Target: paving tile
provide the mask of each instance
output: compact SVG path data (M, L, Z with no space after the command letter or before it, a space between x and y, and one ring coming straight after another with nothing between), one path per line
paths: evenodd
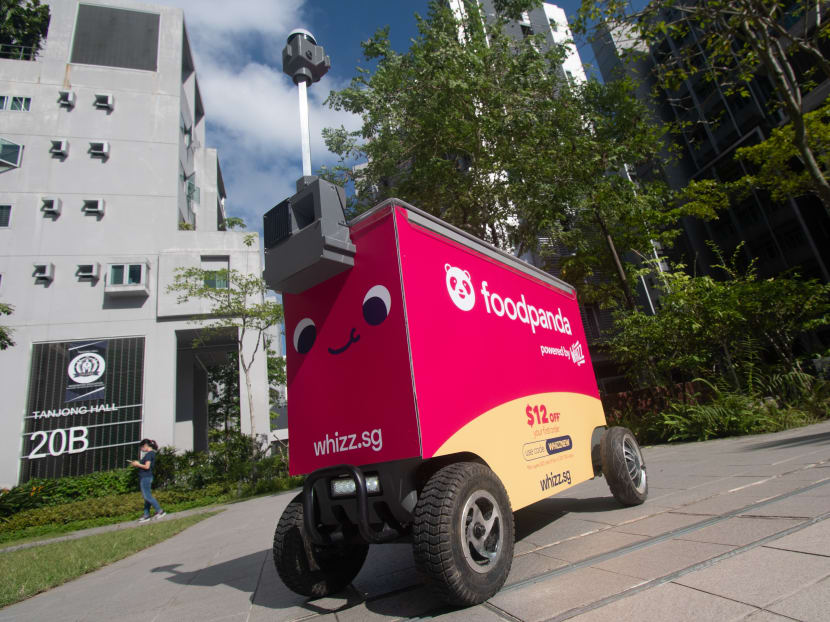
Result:
M567 563L561 559L557 559L537 553L529 553L527 554L514 557L510 571L506 583L511 584L532 577L540 575L551 570L565 566Z
M701 529L677 536L678 539L735 546L743 546L795 526L804 522L798 519L785 519L750 517L734 517Z
M537 552L543 555L569 562L575 562L631 545L646 539L644 536L621 533L616 530L607 530L563 542L553 546L540 549Z
M764 610L755 610L757 611L742 619L742 622L792 622L793 618L781 616L777 614Z
M733 494L723 494L677 508L673 511L688 514L697 514L703 516L715 516L741 509L757 502L758 498L753 495L746 495L735 493Z
M825 520L766 544L767 547L819 555L830 556L830 521Z
M359 622L424 616L433 612L443 612L449 610L445 604L424 587L420 587L395 594L390 596L373 599L359 603L352 607L337 611L337 622Z
M754 496L758 499L766 499L800 490L810 485L808 482L796 480L786 480L779 478L773 478L757 483L751 483L731 490L729 494L749 495Z
M645 536L658 536L680 528L686 527L692 524L707 520L706 516L692 515L675 512L667 512L661 514L624 524L617 527L612 531Z
M717 595L760 607L764 607L769 604L798 591L805 585L811 584L825 577L830 571L830 563L827 558L760 547L737 555L706 568L688 574L675 579L676 583L702 590Z
M516 532L518 541L522 546L517 548L517 552L525 552L570 538L594 532L607 527L603 524L569 516L553 519L550 516L525 509L516 513Z
M767 607L770 611L806 622L827 622L830 611L830 577L808 587Z
M817 482L830 478L830 471L817 466L815 467L807 468L803 468L783 474L781 477L782 480L793 480L800 481Z
M746 515L759 516L791 517L796 518L813 518L830 512L830 496L816 497L799 494L780 501L774 502L747 512Z
M468 622L472 621L479 622L504 622L504 619L483 605L454 611L443 614L435 615L430 616L432 620L439 620L442 622Z
M368 598L392 591L398 590L420 584L422 580L415 566L411 544L388 544L386 545L372 545L366 560L361 571L353 581L353 585Z
M552 577L543 581L511 590L503 590L490 599L491 603L508 614L527 622L535 622L549 619L572 609L621 592L640 583L640 580L592 568L582 568L572 572Z
M573 622L607 622L612 620L616 622L699 622L703 620L716 620L721 621L738 620L757 609L750 606L674 584L668 583L633 595L572 618Z
M592 567L642 579L650 580L667 575L732 550L734 547L716 544L700 543L678 540L668 540L592 565Z

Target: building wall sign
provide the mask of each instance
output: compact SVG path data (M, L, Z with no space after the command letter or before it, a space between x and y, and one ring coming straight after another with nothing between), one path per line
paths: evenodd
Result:
M141 437L143 397L144 337L34 344L30 375L28 408L25 418L21 460L21 483L36 477L56 477L82 474L124 466L126 459L135 457L137 444Z

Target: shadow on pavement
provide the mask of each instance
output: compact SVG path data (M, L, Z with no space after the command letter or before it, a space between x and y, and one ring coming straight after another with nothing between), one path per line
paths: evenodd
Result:
M830 443L830 431L823 433L791 438L785 438L746 446L743 451L750 451L767 449L772 448L776 448L796 447L804 445Z

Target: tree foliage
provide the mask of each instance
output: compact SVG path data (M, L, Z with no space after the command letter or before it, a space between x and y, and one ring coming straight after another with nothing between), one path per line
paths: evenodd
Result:
M830 187L811 145L810 131L805 122L804 98L820 79L830 78L830 63L822 51L830 30L825 18L826 4L818 1L792 2L781 0L652 0L641 11L631 12L628 0L582 1L575 28L583 32L589 30L589 24L599 22L602 27L620 28L649 45L656 44L668 36L681 44L667 53L658 52L655 78L674 104L682 103L675 96L684 82L716 86L728 96L747 96L747 83L756 75L763 74L771 84L774 104L786 114L792 126L790 137L802 163L826 209L830 212ZM799 57L808 59L811 69L799 73ZM639 57L635 46L631 56Z
M233 431L239 430L240 422L240 398L239 365L238 358L235 353L229 353L224 364L208 369L208 384L210 396L208 404L208 425L210 430L222 431L222 435L226 437Z
M238 350L238 360L244 376L250 416L251 433L254 433L255 410L253 400L251 371L257 355L267 356L260 351L265 349L264 332L283 320L282 306L265 298L267 288L263 279L255 274L246 274L234 269L212 271L193 267L177 269L174 284L168 286L168 291L176 293L179 304L194 300L202 301L207 307L207 314L195 321L201 329L202 335L199 341L206 341L216 336L223 337L230 334L235 338ZM253 348L247 346L250 335Z
M11 346L15 345L11 337L11 329L4 326L0 326L0 350L4 350ZM13 307L11 305L0 303L0 315L11 315L13 311Z
M724 377L735 391L745 390L755 369L764 362L777 364L787 370L798 369L795 345L797 337L805 332L830 324L830 284L786 276L764 279L758 277L753 265L743 272L736 268L740 248L730 261L718 265L720 280L707 276L691 276L679 270L661 274L658 287L661 291L659 314L651 315L638 311L619 313L616 318L617 333L607 341L613 357L628 370L635 381L651 386L672 386L674 382L700 377L718 383Z
M50 20L49 5L41 4L39 0L3 0L0 4L0 45L18 46L22 48L20 58L31 60L41 47L42 41L46 36Z
M362 47L366 61L376 66L373 71L359 67L348 88L330 93L328 101L333 108L358 114L363 126L356 132L330 128L323 131L327 147L342 158L344 166L358 160L367 162L356 174L345 166L339 171L354 181L358 196L378 200L395 195L501 247L519 246L529 238L521 229L517 213L544 213L562 192L561 178L568 173L563 165L571 128L580 124L579 106L564 77L551 69L564 58L563 46L545 50L538 37L516 41L501 33L502 20L488 26L485 34L477 3L467 3L467 14L459 20L443 2L432 1L427 19L417 17L419 34L405 55L391 49L388 28L378 30Z
M783 202L789 198L809 194L820 196L821 189L815 185L815 181L803 165L800 156L794 144L794 128L792 123L773 130L769 138L756 145L737 149L735 157L752 165L756 172L739 180L737 185L746 189L761 188L769 192L773 200ZM826 178L830 173L830 101L821 107L804 115L809 145L814 154L822 175Z
M618 81L605 84L589 81L574 89L579 102L583 127L574 129L567 154L573 161L570 178L565 181L566 201L560 208L567 217L552 226L550 237L559 242L559 253L564 247L568 252L561 262L562 277L579 287L581 301L609 307L636 308L633 293L639 265L653 253L652 243L657 242L667 249L681 231L677 226L681 216L694 215L703 219L715 218L716 211L709 205L677 202L660 182L631 179L628 167L652 160L661 145L661 129L652 124L646 106L634 97L634 84L627 81ZM546 221L540 218L538 229L542 231ZM536 222L525 215L527 223Z
M427 19L418 18L419 35L405 55L392 50L386 28L362 45L366 61L375 64L374 70L360 69L348 88L330 94L329 105L361 116L362 128L352 133L343 128L323 130L328 148L342 158L339 169L324 171L330 178L354 181L361 209L384 198L397 196L501 247L520 253L537 249L539 237L551 240L557 252L567 251L568 257L561 264L565 277L579 286L583 301L634 308L632 289L639 255L650 252L652 239L668 244L677 234L676 221L687 212L710 218L712 209L703 205L676 206L664 187L631 179L624 170L653 158L659 148L662 129L653 123L647 107L636 99L632 83L574 83L559 68L567 50L562 46L546 47L542 35L518 41L502 33L511 2L484 31L477 3L468 3L465 16L457 16L442 2L432 2ZM366 161L355 172L344 165L355 160Z

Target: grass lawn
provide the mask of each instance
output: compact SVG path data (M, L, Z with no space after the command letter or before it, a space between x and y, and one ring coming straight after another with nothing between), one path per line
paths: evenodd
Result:
M0 607L4 607L61 584L158 543L219 512L209 512L176 519L172 518L125 530L117 531L0 554Z

